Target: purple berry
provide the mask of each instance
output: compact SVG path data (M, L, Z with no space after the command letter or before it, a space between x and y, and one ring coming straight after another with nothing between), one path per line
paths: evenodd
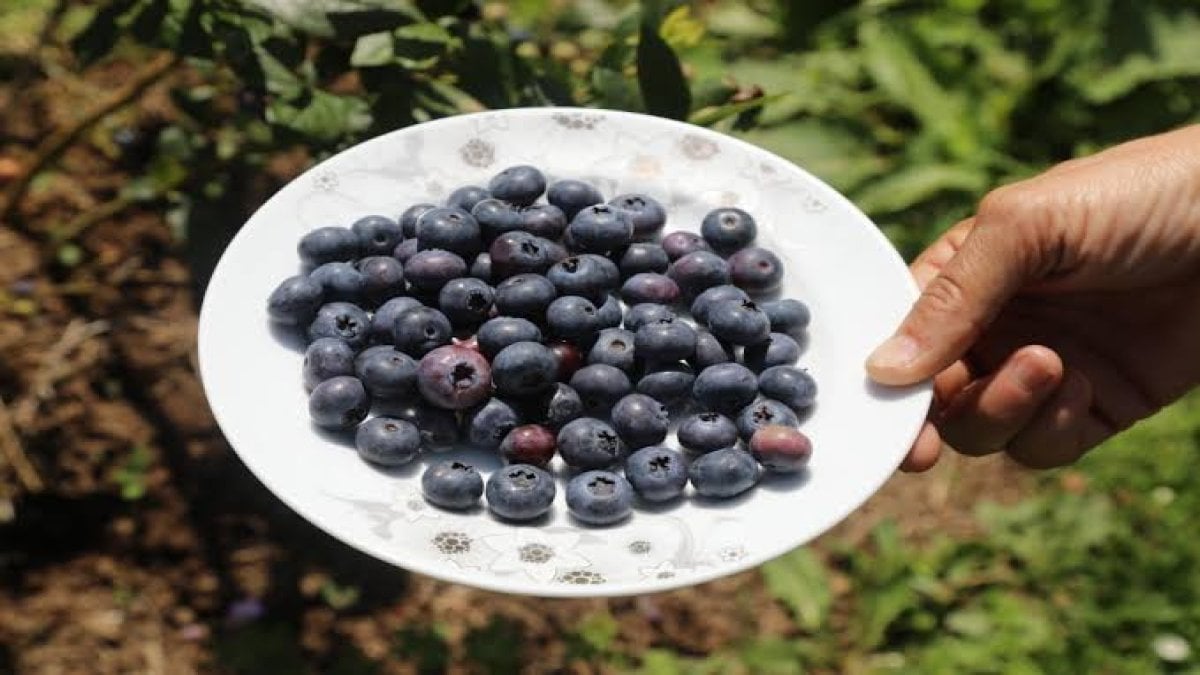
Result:
M787 426L769 425L758 429L750 439L749 446L751 453L768 471L776 473L793 473L802 470L808 463L812 454L812 445L810 439L798 429Z
M450 280L466 276L467 272L466 264L460 255L444 250L421 250L408 259L404 264L404 274L414 288L429 293L436 293Z
M654 273L640 273L631 277L622 285L621 292L622 299L627 303L631 304L650 303L666 305L673 304L679 300L681 295L681 289L674 280L665 275Z
M695 298L701 293L711 288L729 284L730 278L729 264L711 251L695 251L675 260L668 271L668 276L676 282L684 295L690 298Z
M528 464L544 468L548 465L555 455L557 444L555 432L546 427L535 423L514 428L506 435L500 446L500 453L509 464Z
M435 406L450 410L462 410L477 405L489 397L492 387L491 368L486 359L478 352L458 346L443 346L431 351L422 358L417 369L417 381L420 392L426 401Z
M499 235L492 243L488 251L491 259L493 275L497 279L506 279L512 276L525 273L542 274L553 264L550 257L551 242L523 231L511 231Z
M762 294L777 290L782 282L783 274L783 263L772 251L758 247L752 247L740 250L729 258L729 274L733 284L749 293Z
M672 262L690 253L698 251L707 251L711 249L701 236L695 233L684 231L675 231L662 238L661 245Z

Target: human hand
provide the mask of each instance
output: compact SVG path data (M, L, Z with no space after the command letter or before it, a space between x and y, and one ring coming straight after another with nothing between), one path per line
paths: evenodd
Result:
M910 268L923 293L901 326L867 361L868 375L884 385L908 385L934 377L934 406L901 468L920 472L936 464L943 441L960 452L973 456L1003 451L1027 467L1048 468L1071 463L1097 444L1182 396L1200 381L1200 125L1122 144L1092 156L1065 162L1036 177L995 190L983 199L975 216L957 224L916 259Z

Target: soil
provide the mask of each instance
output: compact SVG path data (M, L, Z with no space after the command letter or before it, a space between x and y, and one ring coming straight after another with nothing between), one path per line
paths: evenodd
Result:
M180 242L157 202L113 206L122 185L144 168L114 154L102 138L116 126L147 128L175 116L169 88L197 76L180 67L89 129L38 173L0 226L0 673L370 672L395 673L434 672L606 672L595 647L565 638L582 624L612 614L616 633L607 653L631 654L653 645L699 656L736 644L749 636L786 636L797 632L785 609L768 595L756 571L686 590L629 600L549 601L504 596L453 586L392 568L336 542L295 516L253 478L225 443L206 405L194 360L197 296L221 244ZM914 541L936 534L969 535L975 530L969 509L981 499L1015 500L1024 488L1025 474L1000 460L950 460L925 477L897 476L853 516L817 542L861 542L882 519L894 519ZM91 68L84 76L35 74L31 81L0 83L0 191L37 163L38 144L55 131L72 125L80 111L136 74L134 62L113 62ZM235 224L309 160L303 150L289 149L271 160L267 176L246 190L238 215L223 214ZM61 242L64 223L83 229Z

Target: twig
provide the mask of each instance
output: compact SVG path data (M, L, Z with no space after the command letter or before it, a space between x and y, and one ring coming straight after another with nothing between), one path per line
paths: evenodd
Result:
M154 58L125 84L109 96L86 111L70 124L57 130L45 137L35 150L34 156L20 175L7 186L0 198L0 222L7 221L28 188L34 177L65 150L88 128L109 114L130 102L165 74L176 64L178 56L163 52Z
M0 449L3 453L4 458L14 469L18 479L24 488L29 492L39 492L44 489L44 484L40 476L28 457L14 427L6 404L0 398Z
M43 355L41 365L33 377L29 392L16 403L14 414L15 421L22 426L27 426L33 422L41 403L53 397L55 384L69 376L77 369L67 358L69 354L89 340L109 330L109 322L97 321L89 323L76 319L69 324L57 342Z
M53 242L60 243L72 240L91 227L118 214L130 206L133 200L123 195L87 210L60 228L56 228L51 231L51 238Z

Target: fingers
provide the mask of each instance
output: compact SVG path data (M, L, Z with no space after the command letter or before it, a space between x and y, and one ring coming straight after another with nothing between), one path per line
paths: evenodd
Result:
M931 423L926 422L914 442L912 447L900 466L901 470L907 472L923 472L935 465L940 455L942 443L937 430Z
M1054 468L1075 462L1088 450L1106 438L1111 430L1088 413L1093 399L1092 387L1088 379L1077 371L1070 371L1056 394L1030 422L1026 428L1009 442L1008 454L1016 461L1029 468L1038 469Z
M923 290L928 284L957 253L963 244L975 223L974 217L956 223L916 258L910 266L910 271L917 283L919 289Z
M921 295L898 330L868 358L867 373L878 382L888 385L909 385L928 379L961 357L1005 304L1037 269L1038 247L1032 242L1021 241L1017 230L1004 221L1006 209L994 207L986 223L982 214L973 225L965 225L954 236L966 235L957 251L926 284ZM919 265L916 274L927 274L929 269L953 242L944 237L935 247L939 249Z
M1056 391L1063 379L1063 362L1053 350L1039 346L1028 346L1017 351L990 377L972 382L957 395L937 419L940 434L946 443L961 453L975 456L1000 451L1038 414L1039 409Z

